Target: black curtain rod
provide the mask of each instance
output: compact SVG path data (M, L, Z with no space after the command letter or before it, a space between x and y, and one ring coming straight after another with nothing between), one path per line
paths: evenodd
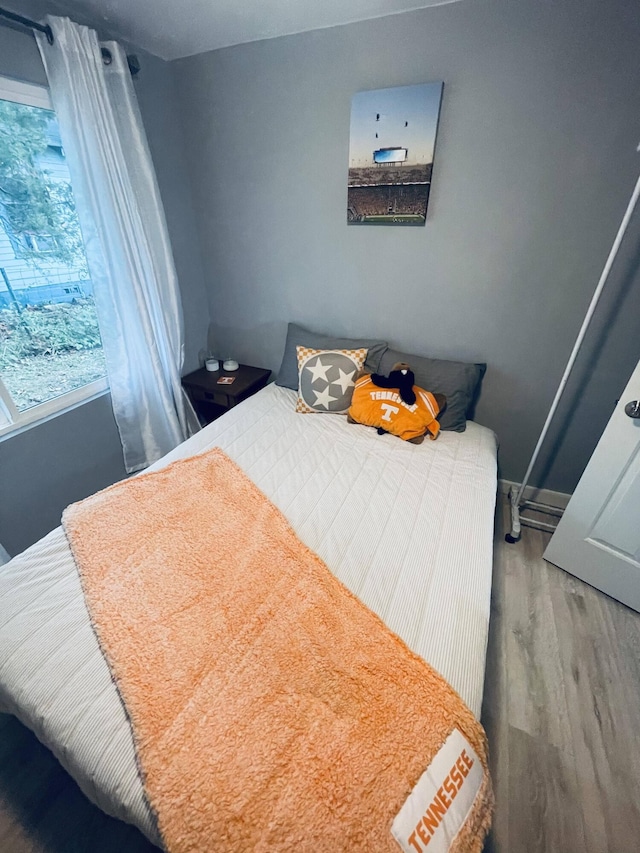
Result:
M49 44L54 44L54 37L50 26L41 24L32 20L4 9L0 7L0 19L4 18L11 23L25 28L32 31L36 30L45 34ZM137 56L133 55L127 55L127 62L131 75L134 76L140 71L140 65ZM110 51L106 48L101 48L102 56L105 64L111 64L112 58ZM3 20L0 20L1 25Z
M45 34L50 45L53 44L54 40L53 33L50 26L44 25L4 9L0 8L0 18L4 18L13 23L32 30L36 30Z

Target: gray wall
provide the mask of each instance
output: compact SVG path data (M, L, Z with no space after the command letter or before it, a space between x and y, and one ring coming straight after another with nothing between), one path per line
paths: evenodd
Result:
M635 2L587 0L474 0L367 22L235 47L176 61L176 70L203 260L208 273L212 341L219 353L277 370L282 352L287 321L294 320L324 331L382 337L410 352L489 363L476 418L499 434L501 475L516 480L522 476L637 175L638 116L640 112L639 18ZM428 220L425 228L346 226L346 184L351 96L358 91L444 79L445 87ZM549 488L572 491L638 355L637 326L640 298L633 276L635 260L628 251L599 318L587 352L581 360L556 429L534 480Z
M125 476L120 443L111 408L109 395L105 395L20 434L0 441L0 541L10 554L18 553L58 524L64 507ZM196 368L198 351L205 345L208 321L208 308L187 182L180 125L176 119L172 76L167 63L138 51L143 68L135 84L164 203L183 298L185 321L185 373ZM0 73L30 82L46 84L46 79L35 42L28 36L0 26ZM20 13L37 17L45 13L48 3L21 4Z
M12 556L17 554L59 524L62 511L69 503L83 498L125 476L121 449L108 395L104 395L44 423L0 442L0 542Z

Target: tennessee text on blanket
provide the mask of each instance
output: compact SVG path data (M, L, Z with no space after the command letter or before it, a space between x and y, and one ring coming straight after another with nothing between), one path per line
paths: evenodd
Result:
M129 715L146 791L168 851L352 851L445 850L480 853L491 818L492 802L484 731L455 691L332 575L321 559L301 543L282 514L220 449L216 449L118 484L66 510L62 519L81 577L91 620Z

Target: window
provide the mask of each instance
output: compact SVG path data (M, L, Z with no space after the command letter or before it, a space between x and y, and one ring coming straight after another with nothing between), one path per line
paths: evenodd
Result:
M25 231L17 235L17 241L28 251L36 252L40 254L45 253L54 253L57 249L57 244L54 236L50 234L36 234Z
M0 437L77 403L107 389L105 364L89 274L64 151L47 89L0 77Z

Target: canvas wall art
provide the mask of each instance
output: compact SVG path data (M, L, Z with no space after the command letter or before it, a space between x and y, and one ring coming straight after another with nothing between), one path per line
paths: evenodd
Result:
M433 160L443 86L443 82L431 83L360 92L353 97L351 111L347 222L354 225L425 225L432 176Z

